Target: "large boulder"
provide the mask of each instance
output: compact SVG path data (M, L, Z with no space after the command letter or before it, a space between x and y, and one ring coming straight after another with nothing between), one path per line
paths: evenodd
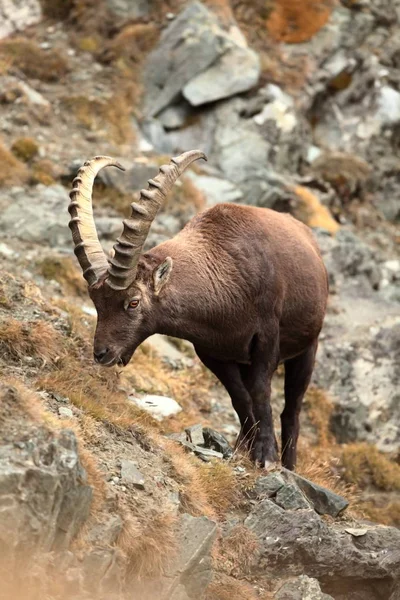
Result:
M235 28L233 34L225 31L220 27L216 18L201 2L194 2L183 10L164 31L156 48L149 55L144 72L145 90L146 88L145 109L146 117L153 117L176 100L180 93L194 106L225 98L249 89L257 83L260 71L259 59L255 53L247 48L244 39Z

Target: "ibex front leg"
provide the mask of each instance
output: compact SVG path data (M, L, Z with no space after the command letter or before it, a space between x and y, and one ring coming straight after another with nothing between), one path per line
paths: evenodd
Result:
M241 425L241 430L235 446L239 449L250 448L253 439L255 434L255 419L253 414L251 397L242 380L239 365L233 362L222 362L211 357L196 347L195 349L200 359L207 368L211 370L223 385L230 396L233 407L238 415Z

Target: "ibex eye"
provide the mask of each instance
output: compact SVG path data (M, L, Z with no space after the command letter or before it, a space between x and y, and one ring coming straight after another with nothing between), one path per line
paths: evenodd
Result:
M139 300L137 299L135 299L130 301L128 307L132 309L138 308L137 307L139 304Z

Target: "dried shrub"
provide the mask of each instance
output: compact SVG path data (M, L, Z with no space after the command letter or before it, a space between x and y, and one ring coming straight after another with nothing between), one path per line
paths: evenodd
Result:
M0 356L14 363L18 363L23 359L37 359L48 362L55 363L60 359L60 355L63 351L60 334L48 323L44 321L22 322L12 318L8 318L6 322L0 322Z
M363 488L372 486L380 490L389 491L400 491L400 466L383 453L378 450L376 446L366 443L355 443L343 447L341 455L341 465L343 469L343 478L350 483L353 483Z
M232 510L238 499L238 488L235 475L231 464L219 461L216 461L198 466L199 474L199 480L206 497L208 503L219 516L224 515L228 510Z
M330 421L333 410L333 406L332 402L328 397L325 391L315 387L310 387L307 391L305 399L305 408L307 411L308 416L317 433L317 444L323 448L330 447L333 442L333 437L330 431Z
M299 200L299 204L295 212L295 216L311 227L320 227L325 229L333 235L339 230L340 226L333 218L328 208L322 204L316 195L311 192L308 188L299 185L294 186L293 190Z
M27 180L28 172L25 165L21 162L0 142L0 161L1 165L0 176L0 186L5 186L22 184Z
M72 9L74 5L74 0L40 0L41 5L44 16L45 16L51 19L60 20L64 20L69 16Z
M157 26L153 23L138 23L126 26L122 30L118 32L116 36L107 43L101 58L105 62L114 62L122 59L130 66L141 64L147 55L155 45L159 36L159 31Z
M44 160L35 161L31 168L30 177L30 182L34 184L42 184L47 186L52 185L56 183L57 175L57 170L54 164L50 160L42 159Z
M32 41L22 38L12 38L0 42L0 59L6 60L10 61L11 66L20 69L27 77L49 82L60 80L66 75L69 69L68 63L64 56L57 50L44 50Z
M65 97L61 100L61 104L64 110L72 112L79 124L83 126L85 130L98 131L106 128L109 134L117 144L130 143L134 142L134 133L131 121L131 106L129 100L123 91L120 91L112 97L105 101L95 98L89 98L86 96L77 96Z
M75 261L69 257L48 256L38 263L37 268L41 275L47 279L56 281L60 283L64 291L70 294L85 297L87 293L87 287Z
M259 549L259 541L256 534L241 524L234 527L227 537L220 537L217 544L214 547L213 556L214 554L214 563L218 566L218 570L235 577L241 578L249 575L251 567L257 559L257 553Z
M268 17L266 24L267 30L273 39L288 43L301 43L310 40L327 22L331 14L334 4L334 0L276 0L274 7Z
M247 582L238 580L232 577L221 574L218 574L215 579L207 588L206 600L259 600L260 596L255 591ZM270 597L265 595L262 597L266 600Z
M31 138L19 138L15 140L11 147L12 151L17 158L24 162L28 162L32 160L39 152L39 148L36 142Z
M142 522L130 515L125 515L123 528L117 543L127 558L128 564L129 576L140 581L146 578L160 576L173 558L177 552L176 523L176 517L169 513L155 513Z

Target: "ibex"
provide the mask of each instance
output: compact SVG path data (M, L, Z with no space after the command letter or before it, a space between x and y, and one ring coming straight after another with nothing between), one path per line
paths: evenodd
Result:
M301 404L312 374L319 335L325 314L328 292L327 273L310 229L289 215L264 208L223 203L199 213L173 238L142 254L142 250L152 222L178 177L194 160L207 158L201 151L193 150L172 159L140 194L138 202L132 203L131 217L123 221L123 231L114 246L114 257L107 258L98 239L92 211L92 186L97 173L105 166L123 167L110 157L99 156L85 163L79 170L70 195L71 228L76 254L98 315L94 344L94 359L103 366L126 365L139 345L152 334L159 333L191 341L199 358L216 376L227 390L240 420L241 428L237 445L247 445L255 462L263 467L278 459L278 448L274 432L270 401L272 375L281 361L285 365L285 406L281 416L281 448L283 465L292 470L295 464Z

